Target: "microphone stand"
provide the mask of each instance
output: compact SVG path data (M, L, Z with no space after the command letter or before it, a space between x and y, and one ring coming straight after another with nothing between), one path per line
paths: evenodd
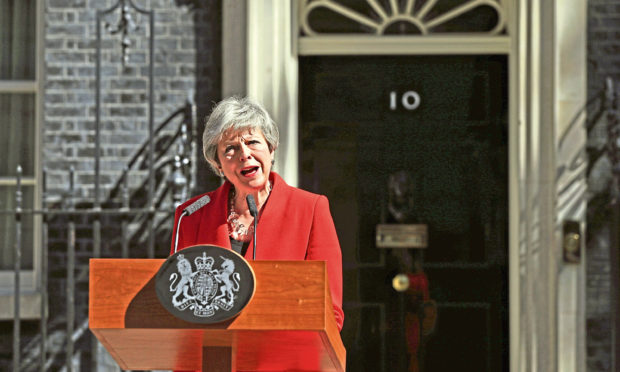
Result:
M255 215L253 225L254 223L253 239L254 243L253 252L253 258L254 262L256 260L257 242L257 219L259 219Z
M246 200L250 213L254 218L254 230L253 237L254 241L253 254L253 260L256 260L257 242L257 236L256 231L257 229L258 211L254 198L252 194L248 194L246 197Z

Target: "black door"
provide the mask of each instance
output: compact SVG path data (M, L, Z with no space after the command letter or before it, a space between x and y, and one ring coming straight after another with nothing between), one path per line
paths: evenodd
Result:
M401 270L397 263L402 252L377 248L375 242L376 225L385 222L389 175L402 171L410 176L413 193L412 211L417 223L427 224L429 232L428 249L410 251L428 278L431 299L437 303L437 318L433 333L418 339L416 362L420 371L508 371L508 336L507 249L508 197L507 60L504 56L428 56L348 57L300 57L300 187L328 196L343 252L345 325L342 334L347 350L347 366L350 371L414 371L407 353L411 348L411 336L403 312L403 294L392 289L392 277Z

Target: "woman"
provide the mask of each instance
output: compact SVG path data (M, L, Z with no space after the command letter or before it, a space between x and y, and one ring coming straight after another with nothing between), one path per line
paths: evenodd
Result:
M233 249L248 259L253 258L253 218L247 205L246 196L253 195L258 209L257 234L258 248L255 258L263 260L326 260L335 317L338 327L342 328L344 316L342 309L342 272L340 247L326 197L288 186L279 175L271 171L274 160L274 153L278 146L279 136L277 127L263 107L247 98L231 97L220 102L213 110L206 124L203 135L203 154L214 172L225 179L223 185L208 194L210 202L195 212L184 217L177 231L178 220L184 208L205 195L198 196L180 205L176 210L171 252L174 253L176 243L178 249L199 244L209 244Z

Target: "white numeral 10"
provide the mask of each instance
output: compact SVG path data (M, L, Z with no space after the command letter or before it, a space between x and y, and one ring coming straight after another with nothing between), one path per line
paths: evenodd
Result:
M407 91L402 95L401 99L401 103L403 107L407 110L414 110L419 107L420 103L421 103L421 99L418 93L414 91ZM397 109L397 93L393 90L390 94L390 109L394 111Z

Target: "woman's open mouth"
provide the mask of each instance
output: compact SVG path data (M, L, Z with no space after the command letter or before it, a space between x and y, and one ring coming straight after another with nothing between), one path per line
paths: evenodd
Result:
M251 167L247 167L241 170L241 174L248 177L253 176L259 171L259 167L257 166L253 166Z

